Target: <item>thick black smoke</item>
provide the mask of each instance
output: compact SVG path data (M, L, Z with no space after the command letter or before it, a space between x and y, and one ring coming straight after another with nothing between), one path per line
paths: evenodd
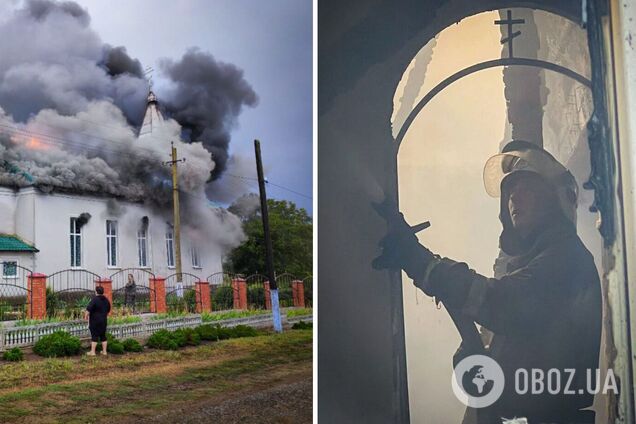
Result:
M212 153L216 166L211 175L211 179L216 179L226 168L230 138L230 131L236 124L236 120L244 105L255 106L258 101L258 97L250 85L244 78L242 70L233 65L218 61L210 54L192 48L177 62L170 59L161 60L161 69L176 87L162 99L165 110L184 128L184 136L191 141L201 141L206 149Z
M104 51L104 58L102 64L105 68L110 76L117 76L123 74L127 74L141 78L143 77L143 72L141 63L138 59L134 59L129 56L125 47L124 46L112 47L106 44Z
M58 2L50 0L27 0L22 8L15 10L12 16L0 24L0 106L15 122L24 123L44 109L52 109L63 115L75 115L86 110L91 103L105 100L110 101L121 110L130 125L139 129L144 113L148 88L140 61L129 55L125 47L105 44L90 26L90 15L75 2ZM174 119L181 125L183 138L187 142L202 142L204 148L211 153L215 164L211 177L215 180L226 168L231 129L235 126L243 106L255 106L258 100L255 92L244 78L242 70L233 65L218 61L211 55L192 48L180 60L162 59L161 69L168 82L164 87L166 92L156 91L157 95L168 116Z

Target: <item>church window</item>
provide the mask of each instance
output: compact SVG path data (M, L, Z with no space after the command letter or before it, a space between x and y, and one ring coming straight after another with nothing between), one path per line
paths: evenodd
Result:
M82 267L81 258L82 257L81 250L82 246L81 239L81 227L78 222L79 218L72 217L74 218L70 218L70 267Z
M17 261L6 261L2 262L2 277L5 278L17 278Z
M192 267L195 268L201 268L201 263L199 253L197 247L193 245L192 247L191 245L191 253Z
M138 265L141 267L149 267L148 254L148 238L147 229L143 228L137 231L137 236L138 258Z
M117 221L111 220L106 220L107 246L107 265L110 267L115 267L118 265L117 236L118 238L117 225Z
M169 228L166 232L166 243L167 261L167 265L170 269L175 267L175 262L174 241L174 237L172 228Z

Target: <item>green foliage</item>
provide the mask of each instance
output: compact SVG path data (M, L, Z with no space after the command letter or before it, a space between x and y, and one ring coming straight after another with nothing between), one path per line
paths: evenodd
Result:
M80 339L63 331L56 331L54 333L44 336L37 341L33 349L36 354L46 357L55 357L76 355L80 352L81 346Z
M293 295L292 288L288 286L286 287L279 287L278 291L279 297L279 303L280 307L293 307Z
M170 311L170 312L152 315L150 319L153 320L160 320L172 318L178 318L183 317L188 315L190 314L186 311Z
M123 343L119 340L117 339L109 333L107 333L107 351L108 353L117 354L123 354L125 349Z
M304 321L300 321L292 325L292 329L295 330L301 330L312 329L312 323L309 323Z
M58 294L53 291L50 287L46 287L46 311L47 317L52 318L56 316L56 313L62 309L62 303L60 299Z
M283 270L295 275L306 275L312 272L312 252L313 244L312 235L313 229L312 220L304 209L297 209L295 204L291 202L268 199L268 211L274 258L274 269ZM245 212L239 205L241 198L228 210L239 215L244 220L243 229L248 239L229 254L226 270L247 275L255 274L266 270L264 236L260 211L250 214Z
M16 347L4 352L3 357L4 360L18 362L23 360L24 359L24 355L21 349L17 347Z
M194 329L198 334L201 340L208 341L214 341L219 340L218 335L217 327L209 324L205 324L199 326Z
M181 347L188 345L193 346L199 345L201 342L201 338L199 334L194 329L190 328L181 328L183 329L178 329L172 332L173 336L177 342L177 344Z
M296 309L291 309L286 311L287 318L291 318L299 316L310 315L314 314L312 308L294 308Z
M151 335L146 343L148 347L157 349L166 350L177 350L179 346L173 337L171 332L165 329L161 329Z
M166 296L166 303L168 307L171 312L188 313L196 313L196 291L192 289L185 288L182 297L177 296L176 293L172 293Z
M231 333L231 338L252 337L254 337L258 335L258 333L256 329L252 327L244 325L238 325L233 328L230 329Z
M225 285L217 288L212 296L212 303L214 306L214 308L221 309L232 309L234 305L234 300L233 287Z
M212 322L224 320L231 319L271 314L271 311L260 309L252 309L248 310L232 310L220 312L202 312L201 317L203 322Z
M247 294L247 298L248 306L257 308L259 307L264 308L265 304L265 297L264 288L261 284L257 286L248 286Z
M130 316L110 317L108 319L108 324L111 325L129 324L133 323L137 323L142 321L142 318L139 316L134 316L128 315Z
M125 351L130 352L139 352L143 351L143 346L136 340L132 338L127 338L129 339L125 339L122 343L125 350Z

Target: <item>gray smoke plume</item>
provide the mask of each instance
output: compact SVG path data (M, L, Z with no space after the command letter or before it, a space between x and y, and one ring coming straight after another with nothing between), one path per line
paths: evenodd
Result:
M228 147L230 139L230 131L236 124L236 120L244 105L255 106L259 100L256 93L243 77L243 71L236 66L218 61L211 55L192 47L178 62L168 59L161 60L161 69L174 85L174 89L163 98L163 104L169 115L179 122L184 130L184 137L188 140L200 140L206 149L212 153L216 166L210 178L215 180L225 169L228 158Z
M0 18L0 168L0 185L16 187L34 185L42 190L89 194L145 203L159 211L171 209L171 170L163 164L174 140L180 157L187 161L179 166L179 181L184 211L184 225L203 236L218 239L221 245L232 245L243 237L238 218L210 208L206 195L207 182L212 172L218 173L225 166L230 131L244 105L256 105L256 95L242 76L242 71L232 65L217 62L208 54L191 49L178 63L165 59L162 65L169 79L165 103L172 119L167 119L164 126L149 136L137 139L137 133L145 108L148 87L139 61L129 56L125 47L105 44L90 26L90 15L76 3L45 0L28 0Z

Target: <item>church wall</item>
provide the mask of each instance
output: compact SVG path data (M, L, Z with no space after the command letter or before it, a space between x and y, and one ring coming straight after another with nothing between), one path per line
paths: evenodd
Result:
M144 216L149 218L148 232L149 236L149 266L155 274L165 276L172 274L176 271L167 267L165 234L168 226L165 218L139 204L124 202L113 203L101 198L55 194L37 194L34 205L36 247L41 250L36 255L35 271L48 274L70 267L70 217L77 217L83 213L89 213L91 217L81 230L82 238L82 267L103 276L109 276L120 269L138 267L137 234ZM220 271L220 254L211 242L199 242L199 254L201 258L201 268L193 268L190 253L190 240L182 236L182 254L183 272L191 273L203 279L212 273ZM116 220L118 227L118 254L117 267L107 267L106 220Z
M16 202L16 197L14 191L8 188L0 188L0 233L5 234L15 234L15 219L14 221Z

